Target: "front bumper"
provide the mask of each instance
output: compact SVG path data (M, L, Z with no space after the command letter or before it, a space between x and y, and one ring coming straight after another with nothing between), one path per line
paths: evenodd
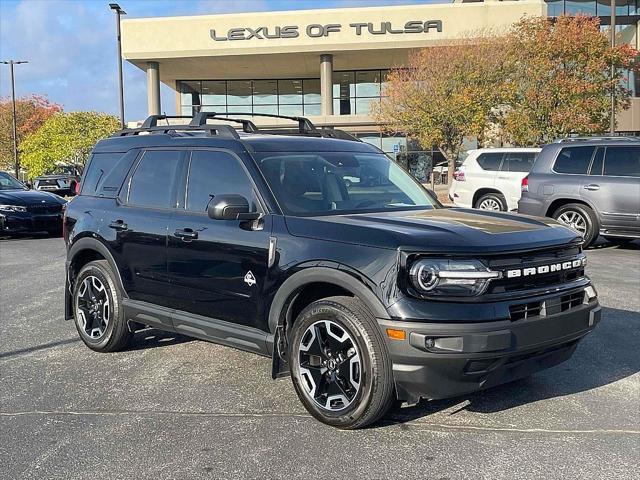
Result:
M590 298L585 288L585 303L562 312L546 315L539 315L513 321L509 319L476 323L434 322L405 322L378 319L392 358L394 379L399 400L416 403L420 398L439 399L465 394L515 380L558 364L571 357L580 339L593 330L600 320L601 309L595 296ZM386 328L405 330L407 336L403 341L387 338Z
M26 233L46 231L62 231L62 213L37 215L28 212L24 213L20 212L3 212L0 221L0 234L11 234Z

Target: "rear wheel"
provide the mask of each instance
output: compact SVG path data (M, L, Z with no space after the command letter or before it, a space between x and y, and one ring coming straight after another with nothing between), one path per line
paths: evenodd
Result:
M103 352L110 352L123 349L128 343L132 335L127 326L122 307L122 297L116 283L114 275L107 261L100 260L88 263L81 270L75 283L73 295L73 311L76 328L83 342L92 350Z
M333 297L313 302L299 315L292 327L289 348L289 359L294 387L301 401L310 414L323 423L343 429L354 429L366 426L382 417L391 407L394 397L391 361L379 327L374 317L359 300L351 297Z
M506 200L502 194L496 193L489 193L481 196L476 202L474 208L478 209L494 211L507 211L507 207Z
M596 215L590 207L582 204L572 203L561 206L551 216L559 222L572 229L583 237L583 247L586 248L592 244L598 237L598 223Z

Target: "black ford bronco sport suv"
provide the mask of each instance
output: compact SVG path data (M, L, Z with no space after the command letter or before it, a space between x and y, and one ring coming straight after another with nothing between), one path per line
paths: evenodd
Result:
M380 419L395 401L415 403L421 398L434 399L460 395L521 378L569 359L580 340L596 326L601 316L596 293L585 273L585 257L578 234L553 220L496 212L443 208L422 186L378 149L338 130L318 129L303 117L284 117L297 122L297 129L260 131L250 120L201 112L187 125L157 125L165 116L150 116L140 129L121 131L97 144L82 179L80 193L65 208L64 234L67 247L66 318L74 320L81 339L92 350L107 352L124 348L135 331L151 326L272 357L272 377L290 375L299 398L310 413L320 421L341 428L358 428ZM376 178L377 182L353 182L353 178ZM238 131L227 122L239 122Z

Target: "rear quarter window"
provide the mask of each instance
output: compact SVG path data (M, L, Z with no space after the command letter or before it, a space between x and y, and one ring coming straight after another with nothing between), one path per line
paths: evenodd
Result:
M91 157L86 168L81 184L81 194L84 195L95 196L97 191L98 185L113 168L118 161L123 157L124 153L113 153L94 153Z
M503 154L502 152L490 152L486 153L483 153L478 156L477 162L483 170L492 171L498 171L502 162Z
M633 177L640 177L640 147L630 146L609 146L606 150L606 154L604 164L604 176L610 176Z

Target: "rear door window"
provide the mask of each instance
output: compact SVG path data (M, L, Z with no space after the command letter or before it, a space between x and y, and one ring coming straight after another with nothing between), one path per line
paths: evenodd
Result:
M478 157L477 161L483 170L492 171L498 171L502 162L503 154L502 152L492 152L488 153L483 153Z
M595 148L592 146L581 146L577 147L566 147L561 150L555 162L553 169L556 173L571 174L587 174Z
M536 152L507 152L501 169L502 171L517 172L529 172L532 166L536 156Z
M630 146L609 146L606 150L604 165L604 175L612 176L631 177L640 177L640 147Z
M183 152L175 150L149 150L144 153L130 181L127 203L133 205L154 208L174 208L176 204L175 199L175 193Z

